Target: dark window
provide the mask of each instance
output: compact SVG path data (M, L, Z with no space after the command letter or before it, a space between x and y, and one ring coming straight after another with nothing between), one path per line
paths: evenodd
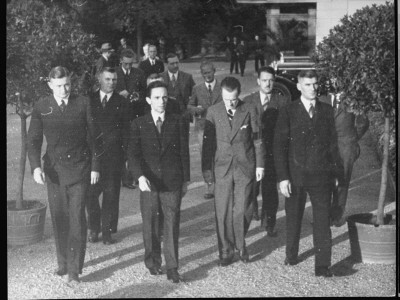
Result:
M280 13L283 14L308 14L308 8L312 8L313 6L315 9L315 5L305 4L284 4L280 6Z

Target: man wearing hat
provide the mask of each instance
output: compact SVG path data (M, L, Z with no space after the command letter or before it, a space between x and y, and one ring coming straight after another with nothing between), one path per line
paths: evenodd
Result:
M96 76L100 71L102 68L107 67L114 67L112 64L110 59L112 54L114 51L111 44L111 43L106 42L108 43L103 43L101 47L101 56L96 62L94 67L94 71L92 75Z

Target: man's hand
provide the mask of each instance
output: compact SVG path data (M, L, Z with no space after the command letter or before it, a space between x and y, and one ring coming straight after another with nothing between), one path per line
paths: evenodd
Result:
M138 180L139 184L139 189L143 192L147 191L150 192L151 190L151 186L150 182L146 177L142 175Z
M335 179L335 187L337 188L339 184L339 181L336 177Z
M100 177L100 173L99 172L91 171L91 184L93 185L97 183L98 183Z
M264 176L264 168L256 168L256 181L260 181Z
M45 182L45 174L40 167L39 167L35 169L33 173L33 177L35 182L39 184L42 184L42 186Z
M183 198L186 194L188 190L188 186L189 182L184 182L182 186L182 191L181 198Z
M129 92L126 90L124 90L120 92L119 95L124 96L122 97L127 98L129 96Z
M196 110L196 114L201 115L205 110L202 106L198 105L200 106L197 106Z
M287 198L289 198L291 193L291 184L289 180L284 180L279 183L280 192Z

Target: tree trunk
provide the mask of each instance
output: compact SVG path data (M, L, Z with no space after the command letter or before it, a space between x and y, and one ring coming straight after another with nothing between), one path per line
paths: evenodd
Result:
M21 150L19 167L19 171L17 183L16 209L23 209L23 187L25 171L27 151L27 117L24 113L20 94L18 95L19 115L21 119Z
M383 139L383 156L382 167L381 182L379 198L378 203L377 215L377 219L376 224L379 225L383 225L384 223L384 204L386 196L387 184L388 161L389 153L389 132L390 128L389 117L385 115L385 121Z
M140 15L140 11L138 14L136 27L137 31L137 61L140 62L141 60L141 52L143 40L143 34L142 30L143 20L141 16Z

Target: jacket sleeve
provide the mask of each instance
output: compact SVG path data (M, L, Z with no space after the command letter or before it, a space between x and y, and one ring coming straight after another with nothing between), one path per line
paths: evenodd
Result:
M30 125L28 132L28 143L27 141L28 157L30 162L32 174L36 168L41 167L41 162L40 158L41 154L41 149L43 141L43 127L40 110L38 108L38 104L36 104L33 109Z
M123 99L122 100L122 106L121 104L122 112L122 146L125 157L125 161L127 158L127 153L129 144L130 130L130 123L131 117L129 113L129 106L128 102Z
M189 128L190 127L186 126L186 122L181 118L183 117L179 117L180 139L180 155L182 164L183 172L183 181L186 182L190 181L190 162L189 147L189 143L188 139L189 135L189 131L188 133Z
M202 156L201 160L203 177L208 184L214 182L214 178L213 174L214 172L214 160L216 149L216 131L215 124L213 118L212 113L208 113L206 118L204 132L203 137Z
M142 164L141 164L143 156L141 144L140 129L138 124L137 119L132 121L130 128L130 132L128 148L128 169L132 174L135 180L136 180L143 175Z
M267 166L265 166L266 150L265 145L262 139L262 128L260 125L260 117L257 112L255 105L253 103L249 102L251 122L251 125L253 134L253 138L256 155L256 167L259 168L263 168Z
M198 99L197 95L196 90L194 87L192 90L191 98L190 96L189 101L187 107L190 113L195 114L195 108L197 107L198 103Z
M369 127L369 120L367 116L368 115L363 114L361 115L356 116L355 120L355 124L357 135L357 140L360 140L364 134L365 134Z
M290 130L290 126L289 115L287 107L284 107L280 110L276 124L274 133L273 150L274 163L277 175L277 181L279 182L290 179L289 172L289 152Z
M103 135L100 128L95 121L94 117L92 113L92 107L88 98L85 98L86 108L86 117L88 134L87 135L89 144L89 148L91 149L92 160L91 161L91 170L98 172L100 171L100 157L104 152L104 145L102 135Z
M329 110L327 114L327 119L330 131L329 134L330 138L329 139L330 144L329 146L329 150L331 158L331 162L332 166L333 176L341 182L341 181L345 179L343 178L344 172L342 160L341 160L338 147L338 138L336 129L335 124L333 109L331 106L327 106Z

